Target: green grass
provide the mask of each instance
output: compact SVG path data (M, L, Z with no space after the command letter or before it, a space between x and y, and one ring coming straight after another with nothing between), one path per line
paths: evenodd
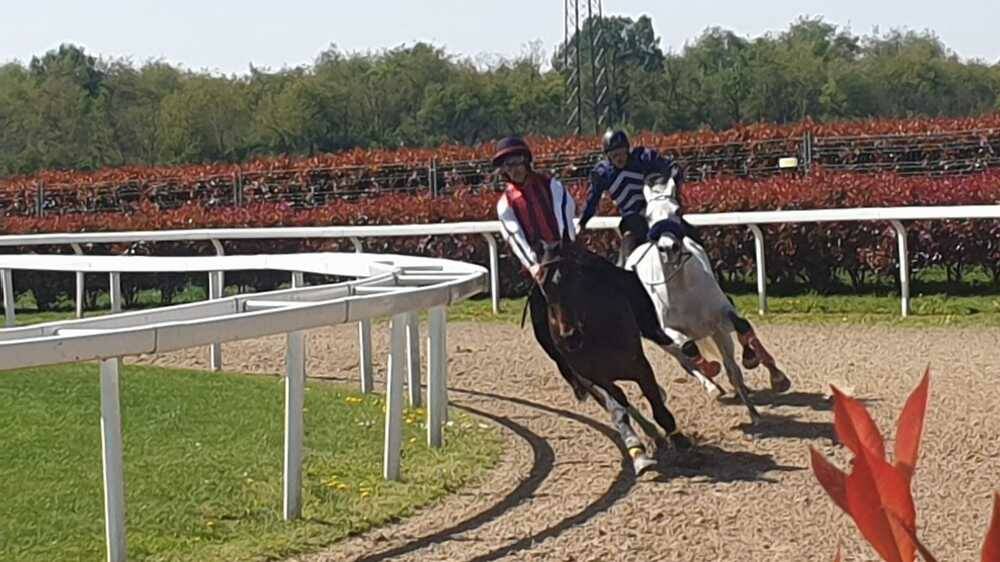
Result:
M406 410L405 419L402 482L384 482L381 473L384 400L377 396L362 396L335 385L310 380L306 392L303 520L282 522L283 383L280 378L173 370L126 365L121 380L128 548L131 560L240 560L271 559L311 550L409 513L478 477L500 457L501 440L492 428L457 411L452 414L453 425L446 429L446 446L438 451L427 448L422 410ZM100 560L105 556L98 373L96 364L89 363L0 373L0 499L0 559L13 561Z
M732 296L739 309L755 323L796 324L874 324L917 327L938 326L1000 326L1000 295L961 296L933 295L914 295L911 299L911 315L905 319L900 316L900 302L898 296L861 295L823 295L811 294L768 297L768 314L757 316L758 300L757 294L737 294ZM468 300L449 308L449 321L485 321L519 323L525 299L502 299L500 315L493 315L490 301L486 299Z
M961 284L948 280L944 268L929 268L914 274L911 285L911 317L901 319L898 293L891 280L883 278L867 284L860 294L848 285L848 279L842 275L827 294L820 294L802 283L785 286L769 286L768 315L757 317L756 286L746 281L731 283L727 291L746 314L762 323L801 323L822 324L851 323L908 326L1000 326L1000 287L993 285L989 274L980 268L971 268L963 273ZM503 300L501 315L493 316L489 300L475 299L449 308L449 318L453 320L519 322L524 299ZM39 313L30 292L20 294L17 304L17 325L23 325L73 318L73 303L67 300L61 301L59 310ZM199 301L205 298L204 290L197 286L189 286L175 297L175 303ZM139 308L158 306L160 296L158 290L145 290L137 295L136 301ZM96 301L101 310L86 311L87 317L105 314L108 303L106 295L101 295Z
M877 324L920 327L929 326L1000 326L1000 293L992 295L911 294L911 316L905 319L900 317L900 301L898 295L848 295L844 294L822 295L814 293L768 297L768 314L757 316L758 298L756 294L731 294L738 307L749 317L759 323L833 324L841 323ZM490 299L479 299L464 301L449 308L449 321L519 322L525 298L501 300L501 314L493 316ZM64 311L40 312L18 310L17 325L24 325L74 318L73 313ZM87 311L88 317L107 313L102 311Z

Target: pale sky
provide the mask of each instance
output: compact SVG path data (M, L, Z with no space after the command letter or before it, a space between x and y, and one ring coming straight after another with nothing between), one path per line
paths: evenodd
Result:
M563 35L563 0L423 0L335 0L308 2L301 0L170 0L0 0L0 63L18 60L25 63L66 41L83 46L92 55L130 58L137 63L156 58L194 70L246 74L250 63L273 70L312 63L318 53L332 43L347 51L374 51L424 40L461 56L491 55L514 56L526 50L529 42L541 40L547 61ZM663 49L677 51L711 25L730 29L747 38L784 29L799 15L823 16L826 21L850 29L857 34L869 34L876 25L884 32L893 27L933 31L962 58L979 58L991 64L1000 61L1000 0L833 0L718 0L672 1L604 0L605 14L634 17L650 15Z

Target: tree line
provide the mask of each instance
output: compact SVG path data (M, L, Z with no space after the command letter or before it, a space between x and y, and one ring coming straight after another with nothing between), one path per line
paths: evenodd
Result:
M447 142L471 145L516 132L558 136L570 133L563 105L565 79L564 44L547 61L539 43L517 58L483 61L455 56L433 45L419 43L376 52L349 53L332 46L318 55L312 65L275 71L251 68L247 75L221 76L186 70L157 60L143 63L95 57L76 45L64 45L24 63L13 62L0 66L0 175L24 174L43 169L94 169L107 166L239 161L274 154L306 155L355 147L432 146ZM581 31L582 60L588 60L591 33L611 64L611 118L629 129L665 132L706 128L718 130L749 122L792 122L808 117L821 121L874 117L978 115L1000 109L1000 63L962 60L930 32L896 31L858 35L819 19L801 18L781 32L748 39L723 28L711 27L677 53L663 53L649 17L618 17L588 20ZM588 88L589 70L581 77ZM590 120L584 132L596 129Z

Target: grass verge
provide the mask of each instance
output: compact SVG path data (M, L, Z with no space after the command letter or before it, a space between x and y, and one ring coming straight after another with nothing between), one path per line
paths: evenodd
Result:
M384 482L381 473L384 399L380 396L363 396L336 385L310 380L306 391L303 520L282 522L283 383L280 378L198 372L125 365L121 380L128 548L131 560L235 560L272 559L317 549L352 534L404 516L475 479L500 458L501 438L490 425L453 411L444 449L427 448L423 409L405 411L402 482ZM96 364L86 363L0 373L0 452L0 538L0 560L38 561L103 558L104 544L99 382Z
M941 294L929 295L914 295L911 301L911 315L905 319L900 316L900 301L898 296L854 295L826 295L810 294L769 297L767 315L757 315L758 299L756 294L731 295L739 309L756 324L870 324L918 327L943 326L969 327L1000 326L1000 295L950 296ZM525 298L501 300L501 313L494 316L489 299L468 300L449 308L449 321L483 321L520 323Z

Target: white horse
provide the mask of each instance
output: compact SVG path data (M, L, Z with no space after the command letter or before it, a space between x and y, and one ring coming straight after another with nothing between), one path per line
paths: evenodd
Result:
M786 392L791 386L790 380L778 367L756 335L751 325L741 316L719 286L706 253L699 244L684 234L684 228L679 216L676 184L670 180L648 182L644 189L647 202L646 217L657 240L640 245L628 258L625 268L635 271L652 299L664 331L681 346L688 340L711 339L720 353L727 376L740 399L748 409L753 420L761 417L750 400L742 372L735 359L731 333L735 332L744 349L743 366L751 370L762 362L769 371L771 387L776 392ZM691 365L681 360L682 368L700 380L710 394L721 393L721 386L691 369Z

